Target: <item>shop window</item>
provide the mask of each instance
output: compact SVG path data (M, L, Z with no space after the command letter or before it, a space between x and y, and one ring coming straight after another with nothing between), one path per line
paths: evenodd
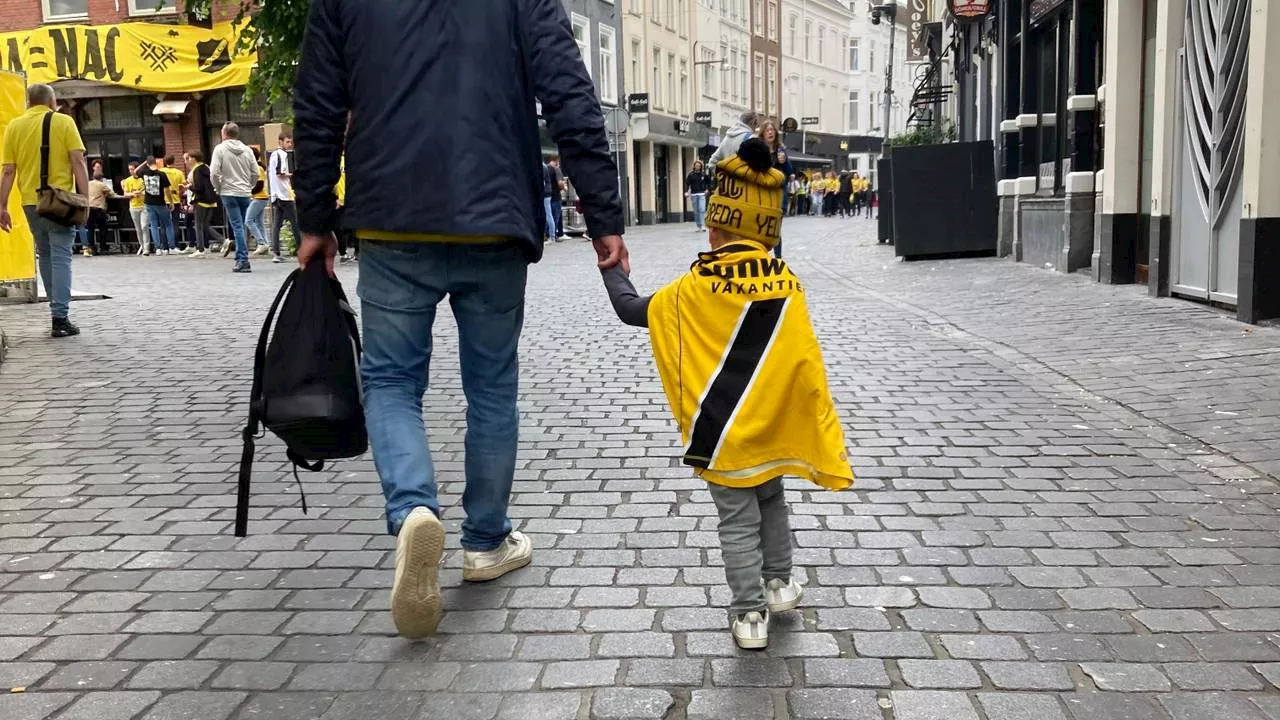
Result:
M51 20L81 18L88 17L88 0L42 0L43 15L45 20Z

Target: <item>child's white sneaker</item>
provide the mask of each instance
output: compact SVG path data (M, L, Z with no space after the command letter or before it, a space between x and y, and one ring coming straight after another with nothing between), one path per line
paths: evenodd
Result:
M768 646L768 634L769 612L754 611L735 616L731 623L731 631L736 644L743 649L762 649Z
M766 584L765 591L766 601L770 612L776 613L790 611L797 607L803 597L803 587L793 579L786 581L774 578Z

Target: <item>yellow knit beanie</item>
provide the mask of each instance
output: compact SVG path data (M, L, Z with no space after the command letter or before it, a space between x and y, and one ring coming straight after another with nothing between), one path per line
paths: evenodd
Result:
M779 242L782 217L782 188L785 181L784 175L772 166L772 153L764 142L757 138L750 138L742 143L737 154L718 163L715 169L716 188L709 200L706 221L706 226L719 228L737 237L759 241L770 248Z

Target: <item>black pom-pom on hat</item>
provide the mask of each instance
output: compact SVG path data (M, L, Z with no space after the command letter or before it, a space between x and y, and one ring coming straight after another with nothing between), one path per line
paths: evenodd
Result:
M772 153L766 143L758 138L748 138L740 145L737 155L755 172L765 172L772 168L773 162Z

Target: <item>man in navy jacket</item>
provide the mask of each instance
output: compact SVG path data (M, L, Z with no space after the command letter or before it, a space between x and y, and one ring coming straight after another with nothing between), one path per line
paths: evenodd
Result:
M442 615L438 571L444 540L435 476L421 415L436 307L448 295L458 327L462 386L467 398L465 520L462 525L463 578L472 581L491 580L531 562L530 539L513 529L507 513L517 451L518 342L523 320L527 266L541 257L545 224L537 103L579 193L600 268L628 267L621 205L600 106L559 0L313 0L308 18L294 97L297 166L293 177L302 234L298 262L334 262L337 207L334 189L345 147L346 192L342 226L361 237L360 296L364 346L362 367L367 425L386 501L388 530L398 538L392 617L402 636L417 637L434 633Z

